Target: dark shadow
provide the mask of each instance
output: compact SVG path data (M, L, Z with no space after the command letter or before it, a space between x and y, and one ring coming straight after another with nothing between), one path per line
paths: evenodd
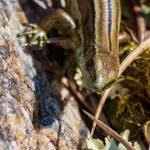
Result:
M61 123L62 123L59 118L62 111L65 106L66 102L62 104L60 96L61 85L60 80L62 78L64 71L64 60L66 59L65 50L61 48L54 45L47 45L39 51L38 47L28 48L24 51L27 53L31 55L33 59L34 68L36 71L36 75L34 78L35 93L36 105L37 106L33 117L34 118L33 123L36 129L37 128L55 128L55 124L57 126L57 130L58 138L56 142L56 148L58 148L59 142L62 135L62 130ZM48 3L44 3L45 5L45 9L44 9L40 7L31 0L29 0L25 2L24 3L20 0L20 4L22 7L24 12L30 23L34 23L38 24L41 20L51 9L47 4ZM60 83L60 87L55 87L52 83L56 80Z
M64 53L63 49L56 47L53 45L45 45L40 51L39 48L35 46L32 48L26 48L25 52L31 55L32 54L34 67L36 71L36 75L33 80L34 80L35 91L36 107L37 110L35 110L33 118L34 118L33 122L35 127L51 127L55 121L55 120L59 120L60 110L60 106L59 101L60 103L60 97L59 93L54 93L54 91L60 91L61 86L59 87L60 89L51 89L57 87L51 86L54 80L58 80L60 79L62 74L60 73L56 73L54 73L60 69L60 72L61 72L61 68L63 68ZM33 23L38 24L40 21L51 9L46 2L47 1L42 1L45 6L44 8L39 6L40 5L31 0L28 0L24 2L20 0L20 4L26 16L30 23ZM56 67L52 65L54 64L58 64ZM59 76L56 75L59 74Z

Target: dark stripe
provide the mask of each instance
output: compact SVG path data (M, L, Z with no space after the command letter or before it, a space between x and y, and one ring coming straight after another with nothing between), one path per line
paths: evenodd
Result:
M95 43L95 20L96 16L95 16L96 14L94 13L96 13L94 4L94 0L78 0L79 8L80 11L82 15L81 16L82 32L84 40L84 44L83 48L84 46L83 53L85 54L90 52L91 51L95 51L94 45Z
M112 0L108 0L108 29L109 33L111 33L112 27Z
M96 46L95 48L96 40L96 35L97 37L96 32L95 26L96 20L96 12L97 14L96 10L96 6L94 5L96 5L94 1L95 0L92 0L93 6L92 4L93 14L93 18L94 16L93 23L93 36L94 40L93 38L94 43L92 44L94 44L93 51L96 52Z
M112 25L112 0L108 0L108 28L109 42L109 48L111 52L112 50L112 46L111 48L112 43L111 39Z

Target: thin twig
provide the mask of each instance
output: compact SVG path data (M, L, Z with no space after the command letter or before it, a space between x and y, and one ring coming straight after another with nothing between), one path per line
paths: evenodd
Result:
M107 89L104 91L104 93L99 102L97 112L96 110L95 118L98 119L102 110L104 104L106 99L107 99L108 94L109 95L111 88ZM91 132L91 138L93 136L96 125L96 124L94 121L93 124Z
M135 16L137 27L138 35L140 42L143 42L145 38L146 28L146 23L143 11L141 7L141 5L139 1L140 0L130 0L130 2L132 6L132 10Z
M121 64L119 68L118 79L125 70L139 55L143 53L143 51L150 48L150 38L146 40L139 45L139 47L138 47L132 52L127 56ZM98 108L95 115L95 118L98 119L99 117L104 104L111 90L111 86L110 88L105 90L104 93L101 98L99 102ZM91 136L92 138L96 125L96 124L94 121L93 124L91 132Z
M95 119L97 118L93 116L89 113L83 110L84 113L92 120L101 128L109 135L121 143L129 150L135 150L134 147L133 147L126 141L116 132L109 127L101 121L97 119Z
M125 70L138 56L143 53L144 50L149 49L150 49L150 38L146 40L139 45L139 47L138 47L125 58L121 64L119 68L119 70L118 77L122 76L121 75Z

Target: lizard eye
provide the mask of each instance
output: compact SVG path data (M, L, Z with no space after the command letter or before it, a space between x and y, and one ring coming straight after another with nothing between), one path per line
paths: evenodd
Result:
M87 69L92 68L94 64L94 63L93 59L89 59L86 63L87 64L85 64Z

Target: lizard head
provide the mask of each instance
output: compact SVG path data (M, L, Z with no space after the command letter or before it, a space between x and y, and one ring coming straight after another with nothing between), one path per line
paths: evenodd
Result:
M81 55L79 64L82 75L83 81L84 86L89 89L97 93L99 93L106 88L108 88L111 83L114 82L117 77L118 73L118 64L115 62L117 62L111 54L107 52L103 51L101 52L92 52L85 55Z

